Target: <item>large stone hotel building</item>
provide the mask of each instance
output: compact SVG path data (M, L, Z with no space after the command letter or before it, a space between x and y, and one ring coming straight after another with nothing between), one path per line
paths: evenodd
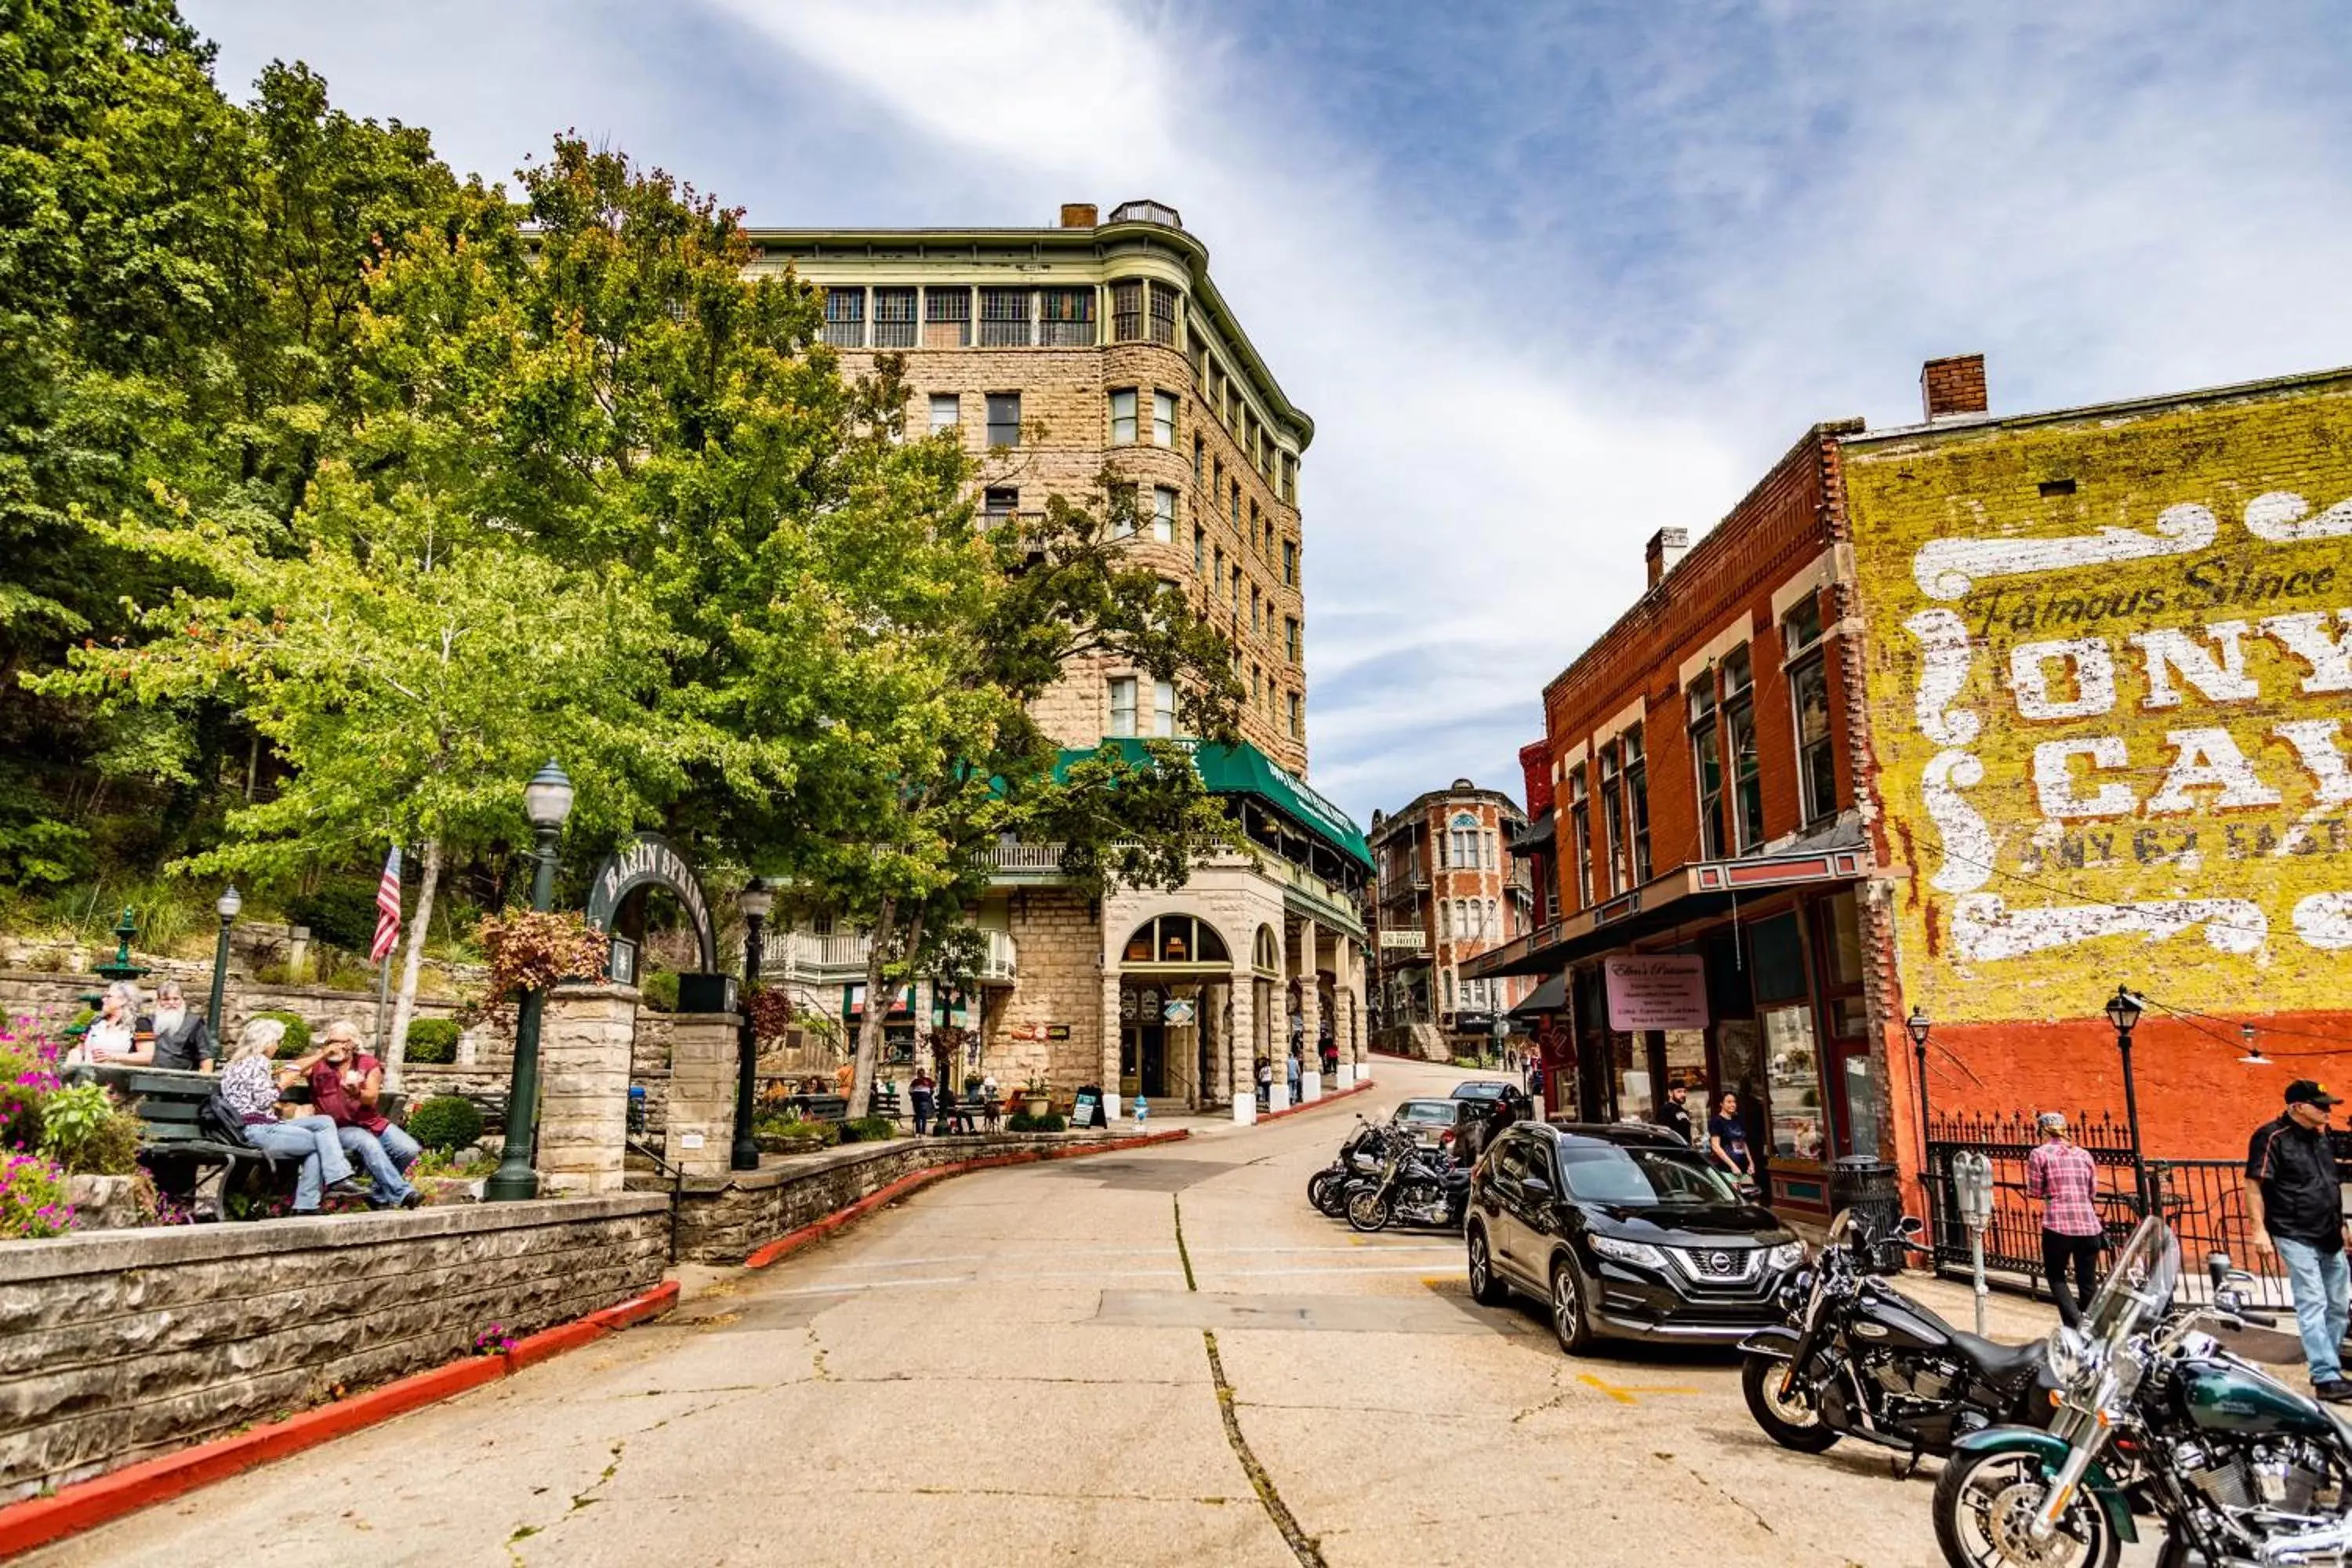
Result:
M751 230L761 270L791 270L823 293L826 337L854 375L882 352L905 355L913 430L957 430L981 468L981 506L1000 516L1043 510L1050 494L1087 500L1106 471L1138 487L1140 521L1128 547L1230 633L1245 693L1238 747L1199 749L1195 763L1260 849L1205 866L1177 893L1121 892L1090 902L1065 885L1055 845L1009 844L999 849L991 893L971 915L987 936L988 959L971 987L929 979L889 999L887 1072L911 1072L920 1041L955 1040L966 1072L984 1068L1008 1087L1042 1076L1063 1101L1082 1083L1191 1109L1229 1104L1249 1120L1255 1058L1281 1059L1295 1042L1312 1065L1328 1037L1343 1086L1363 1072L1362 929L1353 902L1370 863L1356 825L1307 786L1303 534L1297 494L1313 422L1289 401L1208 274L1208 253L1171 207L1139 200L1100 217L1093 205L1065 205L1058 226L1031 230ZM1097 657L1074 663L1036 711L1046 731L1072 750L1181 731L1176 693L1147 674ZM800 914L776 944L767 973L851 1019L863 1008L864 936L834 929L821 910Z

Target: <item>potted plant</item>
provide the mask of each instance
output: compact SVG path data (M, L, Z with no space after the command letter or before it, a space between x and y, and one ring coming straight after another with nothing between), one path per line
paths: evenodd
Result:
M1051 1091L1044 1074L1033 1074L1023 1088L1023 1109L1031 1117L1041 1117L1051 1110Z

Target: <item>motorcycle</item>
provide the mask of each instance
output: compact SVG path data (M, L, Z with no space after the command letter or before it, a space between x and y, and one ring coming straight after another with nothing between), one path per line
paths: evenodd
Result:
M2077 1331L2062 1331L2050 1341L2050 1364L2062 1384L2058 1417L2048 1432L1994 1429L1964 1438L1936 1489L1935 1526L1946 1560L1957 1568L2043 1568L2051 1563L2109 1568L2137 1534L2134 1510L2155 1514L2167 1530L2158 1568L2180 1568L2196 1559L2213 1568L2352 1564L2352 1421L2225 1349L2207 1329L2274 1325L2275 1318L2245 1306L2241 1289L2252 1277L2231 1268L2225 1254L2210 1256L2210 1302L2176 1303L2180 1270L2178 1242L2159 1216L2142 1221Z
M1444 1154L1421 1150L1408 1136L1393 1135L1385 1140L1381 1169L1371 1178L1353 1180L1347 1184L1344 1213L1351 1228L1365 1233L1378 1232L1394 1222L1460 1230L1466 1207L1470 1173Z
M1317 1171L1309 1179L1307 1193L1310 1205L1327 1216L1336 1218L1343 1216L1347 1184L1352 1179L1375 1176L1381 1168L1382 1142L1389 1130L1370 1122L1359 1112L1356 1128L1331 1163Z
M1756 1423L1779 1444L1801 1452L1820 1453L1845 1436L1908 1452L1914 1468L1925 1454L1947 1455L1968 1434L2004 1425L2038 1425L2050 1407L2044 1342L2003 1345L1967 1333L1875 1277L1887 1253L1914 1247L1922 1226L1907 1215L1887 1235L1871 1235L1866 1222L1849 1210L1839 1213L1817 1258L1793 1267L1781 1282L1778 1300L1788 1324L1755 1333L1743 1342L1742 1391Z

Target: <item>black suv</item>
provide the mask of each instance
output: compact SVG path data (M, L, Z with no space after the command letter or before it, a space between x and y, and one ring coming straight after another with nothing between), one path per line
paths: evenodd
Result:
M1479 1108L1482 1114L1491 1115L1496 1106L1507 1104L1511 1107L1515 1119L1529 1120L1534 1112L1532 1103L1527 1093L1517 1084L1505 1080L1472 1079L1456 1085L1451 1092L1451 1099Z
M1547 1300L1562 1350L1580 1353L1601 1337L1728 1343L1783 1321L1771 1294L1783 1271L1804 1255L1801 1244L1769 1211L1745 1202L1723 1175L1664 1130L1632 1125L1523 1123L1507 1128L1484 1153L1473 1176L1465 1223L1470 1291L1482 1305L1499 1305L1517 1290Z

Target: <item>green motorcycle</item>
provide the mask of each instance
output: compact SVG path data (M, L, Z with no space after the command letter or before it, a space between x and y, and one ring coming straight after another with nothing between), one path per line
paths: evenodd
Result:
M2001 1426L1963 1437L1940 1479L1934 1502L1937 1541L1952 1568L2113 1568L2124 1543L2137 1541L2134 1511L2155 1515L2167 1531L2159 1568L2282 1568L2283 1564L2352 1566L2352 1422L2224 1349L2205 1329L2274 1322L2244 1306L2239 1287L2252 1280L2217 1252L2210 1258L2210 1302L2176 1303L2180 1273L2179 1243L2160 1219L2149 1217L2129 1240L2078 1330L2060 1331L2050 1342L2051 1369L2063 1387L2049 1431Z

